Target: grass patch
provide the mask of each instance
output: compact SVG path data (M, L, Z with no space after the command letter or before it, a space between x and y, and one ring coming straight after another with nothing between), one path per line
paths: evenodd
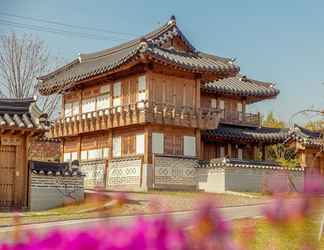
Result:
M313 249L324 249L324 240L323 238L318 242L319 224L313 219L298 220L287 225L275 226L264 219L243 219L241 220L234 221L234 238L239 244L243 246L243 249L254 250L262 249L266 250L268 249L283 250L290 249L288 250Z

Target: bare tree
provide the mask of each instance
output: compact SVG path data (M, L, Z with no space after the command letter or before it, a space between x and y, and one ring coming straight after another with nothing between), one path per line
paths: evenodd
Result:
M50 71L50 69L56 66L50 63L51 59L48 49L44 42L33 36L25 34L21 36L18 36L14 33L3 35L0 36L0 94L2 97L6 97L22 99L28 97L37 97L37 102L42 111L47 113L51 117L55 113L59 100L59 95L45 96L40 96L36 88L37 84L37 77ZM58 60L52 60L55 62Z

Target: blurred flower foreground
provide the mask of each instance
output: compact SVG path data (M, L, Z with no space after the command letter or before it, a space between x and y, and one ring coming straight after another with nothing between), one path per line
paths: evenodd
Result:
M14 243L2 243L0 250L54 250L58 249L81 250L124 250L128 249L141 250L183 250L187 249L222 250L267 249L299 249L308 250L323 249L322 240L318 238L320 230L320 217L318 212L322 210L321 202L324 189L324 177L312 175L305 178L305 193L276 194L263 210L264 219L249 219L248 227L243 223L237 229L233 228L220 212L215 203L208 198L201 201L191 221L185 223L176 223L169 214L156 215L151 218L146 218L139 216L133 224L127 226L105 225L99 225L91 228L67 231L53 231L44 236L39 236L31 232L23 239L18 240ZM116 203L119 208L128 198L121 194Z

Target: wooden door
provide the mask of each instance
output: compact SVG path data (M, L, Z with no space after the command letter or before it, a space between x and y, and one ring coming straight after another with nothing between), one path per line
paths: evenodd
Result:
M9 207L14 205L14 181L16 162L16 146L12 146L2 145L0 147L0 206L3 207Z

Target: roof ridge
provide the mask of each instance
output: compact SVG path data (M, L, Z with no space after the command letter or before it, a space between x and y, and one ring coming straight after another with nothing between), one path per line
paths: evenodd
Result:
M134 39L129 41L110 48L105 49L97 52L89 53L80 53L81 62L83 60L93 59L95 58L113 54L118 52L121 50L130 48L140 44L141 40L144 38L145 40L149 40L153 39L154 36L159 36L171 28L176 26L176 22L170 22L169 20L169 22L152 31L143 36Z

